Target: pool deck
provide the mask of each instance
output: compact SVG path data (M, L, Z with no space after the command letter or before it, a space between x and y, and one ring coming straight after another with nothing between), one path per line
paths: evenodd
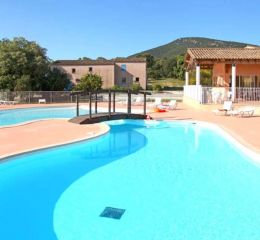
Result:
M30 123L23 125L4 128L0 128L0 159L7 156L20 153L53 146L60 145L91 138L104 134L109 131L109 128L104 124L80 125L68 122L67 120L60 120L44 120ZM218 108L218 106L207 106L201 109L195 109L183 103L179 103L177 109L175 110L164 113L153 113L149 114L155 119L160 120L177 120L182 121L186 120L199 121L203 121L216 124L217 125L225 130L245 146L260 154L260 105L255 117L243 118L227 116L217 116L212 113L212 109ZM55 104L47 105L32 104L28 105L1 106L0 109L9 109L29 107L65 106L75 106L75 104ZM106 104L101 104L100 107L106 106ZM134 108L140 109L141 107L135 106Z
M34 122L29 123L24 125L16 126L5 128L0 129L0 159L8 156L17 154L21 153L54 146L66 144L96 137L106 133L109 131L109 127L105 124L79 125L71 123L66 120L60 120L45 120Z

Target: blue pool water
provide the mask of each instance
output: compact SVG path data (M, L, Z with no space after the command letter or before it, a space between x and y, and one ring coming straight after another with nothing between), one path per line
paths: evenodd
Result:
M218 133L199 124L184 123L129 121L120 122L111 122L111 132L99 138L74 144L17 156L0 164L0 239L49 240L150 240L260 240L260 168ZM99 216L106 207L125 209L121 219L113 219Z
M76 116L76 108L74 107L44 107L40 108L37 107L33 108L24 108L20 109L4 110L0 111L0 127L3 126L9 125L18 124L30 121L42 119L57 118L71 118ZM81 109L80 110L80 114L87 114L88 112L87 110Z

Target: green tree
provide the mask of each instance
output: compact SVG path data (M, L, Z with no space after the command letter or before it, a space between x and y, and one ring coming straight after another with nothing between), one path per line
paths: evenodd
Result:
M42 90L51 91L57 91L70 90L70 85L71 83L66 73L60 71L59 69L55 68L53 69L49 69L49 70L46 76L46 80L42 86Z
M46 55L46 49L40 47L37 43L27 40L23 38L14 38L14 40L4 39L0 41L0 85L1 89L14 91L15 89L30 90L41 90L41 84L44 80L48 71L49 65L49 60Z
M149 54L141 54L136 57L138 58L144 58L146 59L147 67L148 68L154 67L153 66L155 62L155 59L153 55Z
M150 73L150 77L149 75L147 76L152 78L155 79L159 79L163 77L164 77L163 64L164 63L163 60L159 59L155 61L155 63L151 69L151 72L147 72Z
M211 86L212 84L212 72L213 71L209 70L202 69L200 75L200 77L201 85L206 86ZM196 83L196 72L195 70L191 72L190 77L190 83L191 85L195 85Z
M21 78L20 78L16 80L16 84L14 88L15 91L30 91L31 89L31 85L30 76L28 75L22 75Z
M174 77L177 79L184 80L185 71L184 62L184 56L177 56L176 59L176 65L174 69Z
M76 90L85 91L96 91L101 89L102 87L102 77L96 74L88 74L84 76L83 76L80 81L79 84L76 85L74 89Z
M100 61L107 61L107 59L103 57L99 57L95 60Z
M87 60L88 61L93 59L86 57L81 57L77 59L80 60Z
M164 59L162 64L163 72L163 77L172 78L174 78L176 76L175 71L175 69L177 65L177 60L174 56L174 58Z
M70 82L66 74L61 72L57 69L51 69L51 63L50 59L46 55L46 49L42 48L36 43L32 41L29 41L23 38L15 38L12 40L6 39L0 40L0 89L13 91L48 90L56 91L57 90L62 90L66 89Z

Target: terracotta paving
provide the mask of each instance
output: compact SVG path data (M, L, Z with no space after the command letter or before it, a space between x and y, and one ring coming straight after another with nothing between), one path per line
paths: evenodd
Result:
M0 128L0 158L9 155L32 150L49 146L58 145L74 141L90 138L107 132L108 130L105 124L81 125L70 123L66 120L44 120L23 125L5 128ZM255 116L250 118L243 118L227 116L216 116L212 113L212 109L218 108L218 106L207 106L200 109L194 109L182 103L179 103L177 109L175 110L164 113L151 113L150 115L154 118L160 120L196 120L214 123L223 128L227 131L243 144L248 147L257 152L260 153L260 106L259 106ZM45 104L43 105L35 104L26 105L4 106L0 107L3 109L11 108L32 107L55 106L75 106L75 104ZM98 105L101 107L106 107L106 103ZM116 104L119 107L127 107L124 105ZM138 106L134 108L142 108L142 106Z
M6 105L0 105L0 110L15 109L20 108L37 107L50 107L61 106L59 107L68 106L75 106L75 103L57 103L53 104L18 104L14 105L10 104Z
M66 120L44 120L40 121L18 126L4 128L0 129L0 158L9 155L29 151L40 148L57 145L64 144L73 141L77 141L90 138L106 133L109 129L105 124L79 125L70 123Z

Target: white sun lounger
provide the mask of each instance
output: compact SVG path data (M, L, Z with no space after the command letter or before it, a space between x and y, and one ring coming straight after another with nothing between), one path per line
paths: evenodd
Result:
M233 116L246 117L252 117L254 115L255 109L256 108L249 106L245 106L247 107L243 107L236 110L233 110L229 111L229 114Z
M217 115L218 115L222 114L227 115L228 112L232 111L233 107L232 105L232 101L225 101L223 105L223 108L214 110L212 111Z
M10 101L0 100L0 105L13 105L17 103L16 101Z
M143 103L142 97L138 97L140 96L136 97L136 99L134 99L133 104L134 105L142 105Z
M152 104L156 107L162 103L161 98L160 97L156 97L155 100L156 101Z
M169 104L161 104L157 106L158 108L162 109L173 110L177 108L177 101L175 100L170 100Z
M161 105L162 105L162 102L160 97L156 97L154 102L148 105L150 108L156 108Z
M42 98L43 99L39 99L38 102L39 104L44 103L42 104L46 104L46 99Z

